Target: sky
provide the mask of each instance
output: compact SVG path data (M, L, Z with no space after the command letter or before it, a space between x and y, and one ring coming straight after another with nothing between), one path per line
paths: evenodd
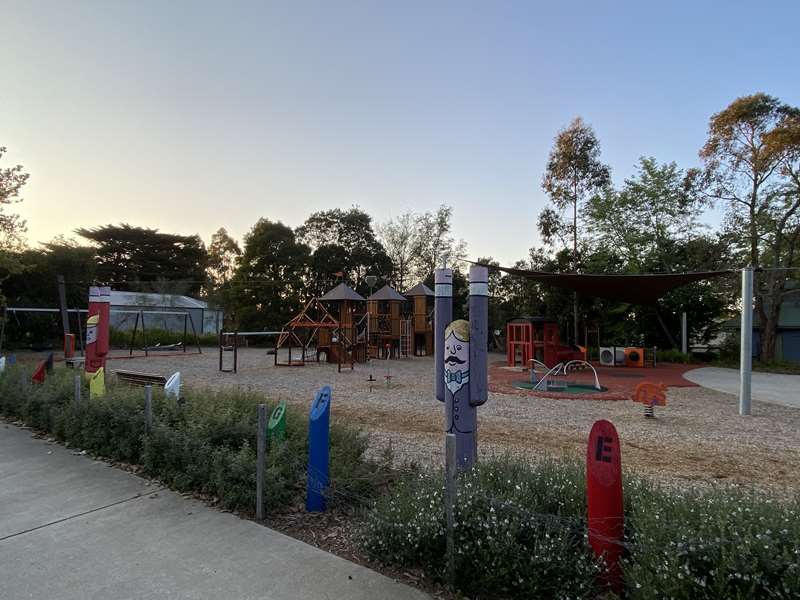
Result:
M740 96L762 91L800 106L799 38L800 2L513 2L429 1L243 2L65 1L0 0L0 145L9 147L0 167L21 163L31 176L17 209L27 219L31 246L60 234L73 238L75 228L123 222L209 238L221 226L240 239L261 216L296 227L313 211L358 205L380 223L409 210L423 213L446 203L454 208L454 234L467 241L470 257L492 256L507 264L526 256L528 248L539 243L535 218L548 201L540 182L555 134L578 115L594 127L617 185L632 175L639 156L646 155L684 167L698 166L709 117Z

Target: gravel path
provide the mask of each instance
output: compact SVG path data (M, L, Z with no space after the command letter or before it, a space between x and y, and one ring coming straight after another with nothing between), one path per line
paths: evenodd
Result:
M559 400L492 393L488 403L479 409L480 454L511 452L535 457L550 454L583 457L586 440L593 421L603 418L611 420L620 432L625 466L670 483L722 481L753 484L792 493L800 488L800 409L754 402L752 417L738 417L736 396L700 387L696 388L669 388L668 407L656 407L656 420L643 419L641 405L626 401ZM432 358L418 358L391 362L375 361L338 374L335 365L310 363L303 367L274 367L273 358L260 349L240 350L238 374L218 372L218 352L207 348L203 355L163 356L109 362L109 369L128 369L168 375L179 369L187 387L229 388L236 386L265 393L270 400L284 399L307 408L317 390L325 384L333 387L333 417L368 429L376 452L390 443L399 461L412 460L423 463L440 463L442 407L432 396ZM390 388L385 385L386 374L392 375ZM377 382L369 383L370 374Z

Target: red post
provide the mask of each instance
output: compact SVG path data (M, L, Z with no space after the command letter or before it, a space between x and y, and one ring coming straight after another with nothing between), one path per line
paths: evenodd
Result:
M100 368L104 368L109 349L110 292L110 287L91 287L89 293L89 302L86 335L86 350L85 371L90 374L94 373Z
M605 560L607 568L602 580L618 594L622 592L622 579L619 561L623 549L624 525L621 459L619 438L616 430L612 423L606 420L600 420L595 422L590 433L587 451L587 484L588 526L589 542L596 556Z

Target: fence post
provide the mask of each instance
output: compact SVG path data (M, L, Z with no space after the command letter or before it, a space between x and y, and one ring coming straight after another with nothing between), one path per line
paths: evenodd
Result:
M82 384L80 375L74 375L74 408L77 409L80 407L81 399L81 390Z
M455 516L456 486L457 458L456 460L456 434L446 433L445 472L445 502L446 524L446 544L447 572L448 584L452 587L455 582L455 542L454 538Z
M151 432L152 426L152 385L147 385L144 387L145 397L145 433L148 434Z
M260 521L263 520L263 495L264 473L264 465L265 459L267 416L265 404L258 404L258 411L257 451L257 478L256 501L256 519Z

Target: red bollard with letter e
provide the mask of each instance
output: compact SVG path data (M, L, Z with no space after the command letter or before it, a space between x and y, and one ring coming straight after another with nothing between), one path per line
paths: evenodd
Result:
M85 372L93 375L99 368L104 368L109 349L110 293L110 287L91 287L89 291L89 299L88 316L86 328L86 349Z
M622 591L622 579L619 561L623 551L624 522L620 444L617 432L612 423L606 420L600 420L595 422L590 433L587 451L587 478L588 532L589 542L596 556L604 559L607 569L601 581L617 593Z

